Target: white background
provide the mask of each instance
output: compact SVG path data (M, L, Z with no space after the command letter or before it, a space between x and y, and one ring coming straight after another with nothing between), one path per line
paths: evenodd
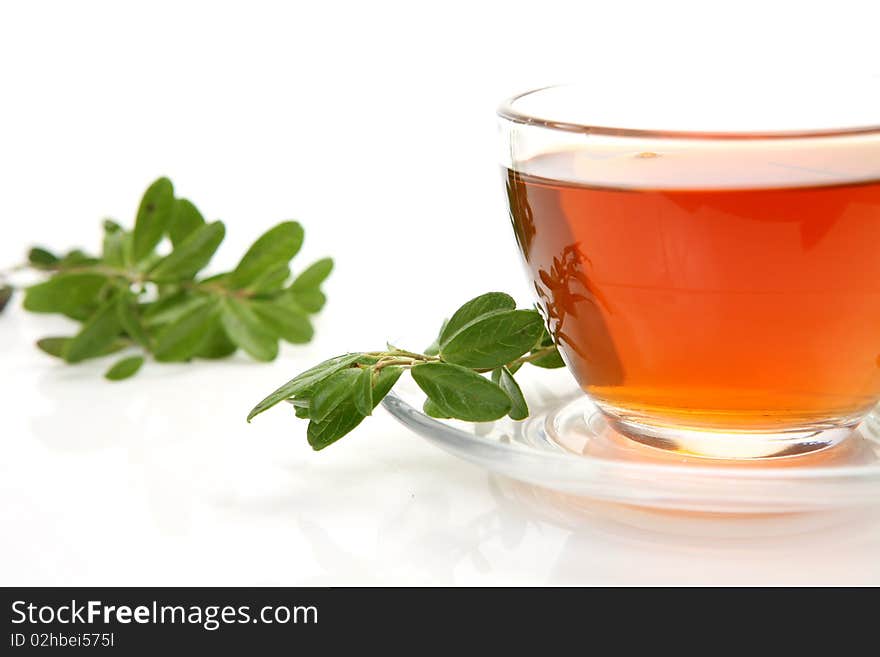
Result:
M151 365L129 383L109 384L100 377L106 363L64 367L31 347L35 338L71 330L64 319L24 314L15 303L0 319L0 495L0 584L525 584L880 583L880 528L868 521L845 530L786 532L782 522L756 530L761 537L720 540L707 535L741 532L739 526L702 523L683 532L675 521L654 520L650 532L602 515L561 522L519 503L507 484L430 447L379 412L344 442L315 454L305 444L304 427L279 410L248 426L243 419L254 401L299 370L336 352L380 347L386 339L418 347L431 340L437 321L475 293L502 288L530 302L503 205L494 116L497 101L517 91L571 79L598 69L623 81L633 74L704 80L755 75L800 76L878 73L877 2L830 2L441 2L7 2L0 9L0 264L16 264L32 243L97 248L103 216L131 223L143 187L163 173L210 218L223 218L229 230L214 265L228 268L262 230L281 219L299 218L308 230L301 263L330 253L337 261L315 342L305 347L287 347L273 365L258 365L243 358L195 366Z

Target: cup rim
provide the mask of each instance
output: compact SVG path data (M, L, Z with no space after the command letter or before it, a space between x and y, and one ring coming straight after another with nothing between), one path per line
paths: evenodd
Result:
M577 86L573 83L565 83L538 87L509 97L499 104L496 110L497 117L512 123L571 133L620 137L641 137L695 140L749 140L822 138L874 134L880 134L880 124L860 125L837 128L827 128L811 130L739 131L669 130L630 128L626 127L561 121L539 116L535 113L524 112L517 109L514 105L523 98L549 90Z

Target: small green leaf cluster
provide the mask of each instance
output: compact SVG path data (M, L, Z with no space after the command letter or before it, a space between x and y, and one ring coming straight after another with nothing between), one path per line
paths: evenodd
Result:
M93 256L76 249L60 256L38 246L29 252L29 266L50 274L45 281L25 289L23 308L36 313L60 313L82 323L78 332L73 336L43 338L36 344L42 351L73 364L125 349L133 351L111 366L105 376L112 381L124 379L138 372L147 353L162 363L227 357L240 348L258 361L271 361L277 356L279 340L295 343L309 342L314 334L310 316L320 311L326 300L320 286L334 267L329 257L316 262L293 278L289 264L301 248L305 234L300 224L290 220L274 226L255 241L233 270L205 277L200 276L225 237L225 227L222 221L207 222L192 202L175 196L171 181L162 177L149 186L142 199L131 231L110 220L104 220L102 254ZM7 302L11 289L0 289L0 304ZM166 242L171 246L164 255L158 252Z
M436 340L422 353L408 351L390 345L383 351L350 353L327 360L300 374L280 387L256 405L249 414L248 420L283 401L291 403L297 417L308 420L307 441L316 450L323 449L351 431L364 420L407 370L427 397L423 409L429 416L479 422L496 420L506 415L520 421L529 415L528 405L513 375L526 363L546 368L563 367L563 362L539 312L533 309L517 309L513 298L503 293L491 292L475 298L463 305L443 324Z

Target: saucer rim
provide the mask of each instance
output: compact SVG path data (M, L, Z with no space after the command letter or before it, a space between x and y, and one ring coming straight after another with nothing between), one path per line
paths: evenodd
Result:
M880 461L872 465L781 467L766 466L759 469L689 463L686 467L679 464L638 463L595 456L579 455L561 448L557 451L546 451L520 444L487 439L464 430L445 421L429 416L408 402L395 391L391 391L382 402L383 407L397 420L415 433L433 442L449 443L450 439L460 442L460 448L476 447L503 455L538 458L548 462L565 463L568 467L578 461L585 470L591 467L614 470L644 476L685 474L689 477L721 477L729 481L733 479L746 479L750 481L811 481L835 479L844 479L849 481L880 480ZM577 403L591 403L585 394L569 400L559 407L559 411ZM541 413L514 424L522 426L530 422L541 422L547 418L548 413ZM870 419L880 422L875 408L854 431L860 431Z

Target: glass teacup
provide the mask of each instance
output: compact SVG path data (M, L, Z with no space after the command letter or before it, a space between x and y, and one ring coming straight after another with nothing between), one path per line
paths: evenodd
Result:
M664 87L608 96L599 96L595 85L569 85L536 90L512 98L499 108L504 150L502 155L511 220L541 308L572 374L614 427L631 438L651 445L699 455L747 458L793 455L824 447L845 438L880 399L880 113L877 102L837 113L833 102L814 103L830 89L802 90L801 95L749 90L760 104L734 103L732 97L693 94ZM660 98L659 108L636 100Z

